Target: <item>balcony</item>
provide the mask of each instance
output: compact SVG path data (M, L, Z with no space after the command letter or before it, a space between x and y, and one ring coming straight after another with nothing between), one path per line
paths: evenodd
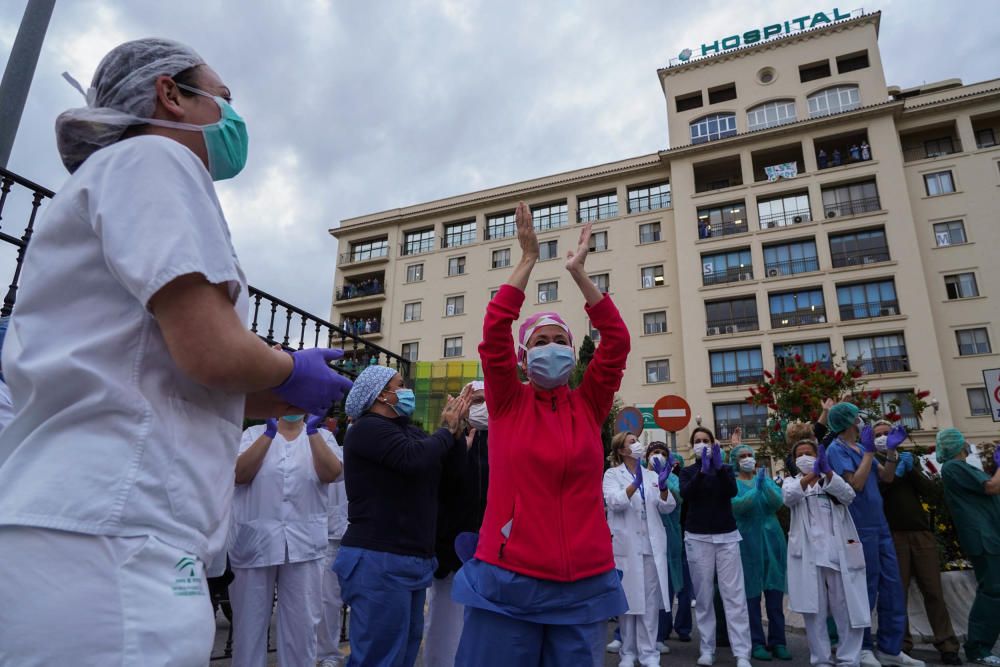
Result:
M361 314L357 316L343 317L339 328L348 333L357 336L381 336L382 321L380 318L380 311L370 314Z
M405 256L428 253L433 251L435 245L433 236L416 240L407 241L400 245L400 255Z
M757 318L737 318L726 320L721 320L709 321L706 328L706 336L712 336L744 332L755 331L759 330L759 324Z
M852 360L847 363L852 368L857 368L866 374L880 374L885 373L910 372L910 367L907 355L887 355L872 358Z
M755 182L775 181L796 176L805 172L802 147L801 142L755 151L751 155L754 173L753 177Z
M867 133L862 131L837 135L833 135L815 139L814 144L816 154L817 168L821 170L857 163L863 163L872 159L872 150L867 140Z
M728 440L733 432L737 427L741 427L741 435L744 442L750 440L762 440L766 429L766 422L762 419L750 419L741 421L719 420L715 422L718 438L723 441Z
M825 307L815 307L807 309L782 313L771 313L771 324L772 328L783 328L825 323L826 321Z
M839 268L857 266L886 262L890 260L890 255L887 247L869 249L864 251L845 253L832 253L832 267Z
M711 374L711 383L713 387L735 386L740 385L760 383L763 379L763 368L752 368L750 369L742 369L723 371L713 371Z
M946 156L963 151L962 147L954 120L921 128L899 134L902 149L904 162L910 162Z
M775 367L781 369L789 367L794 367L797 363L794 356L775 356ZM829 370L834 370L834 365L832 359L823 359L821 360L817 360L818 368ZM812 362L806 361L805 363L811 364Z
M976 143L976 148L981 149L990 148L998 145L998 139L1000 139L1000 113L995 112L980 116L974 116L971 118L973 131Z
M722 271L715 271L703 274L703 285L705 286L752 280L754 280L752 266L747 266L741 267L732 267Z
M840 320L845 321L894 316L899 314L899 308L898 301L894 300L885 300L876 302L841 304L839 308L840 314Z
M793 225L811 221L811 212L809 208L799 208L777 213L768 214L760 216L760 229L768 229Z
M384 280L384 273L380 273L376 275L355 278L348 282L345 282L343 286L337 289L335 298L338 302L374 296L384 295L385 291Z
M808 257L800 259L772 262L765 264L765 275L769 278L792 275L803 273L819 271L818 257Z
M715 238L735 234L745 233L749 231L747 222L745 218L736 221L728 222L707 223L699 220L698 229L698 235L699 239Z
M377 249L360 251L356 250L340 253L338 257L338 267L344 267L386 262L389 260L388 246Z
M877 196L873 196L830 203L824 203L824 216L828 219L839 217L858 215L881 210L880 198Z
M695 192L698 193L727 188L743 184L741 160L737 154L726 158L700 163L694 165Z

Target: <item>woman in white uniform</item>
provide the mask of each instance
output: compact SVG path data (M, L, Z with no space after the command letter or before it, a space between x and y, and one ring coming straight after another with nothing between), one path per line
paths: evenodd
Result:
M267 654L267 630L270 622L274 590L277 584L277 647L280 666L311 665L316 664L317 628L320 622L323 565L327 550L329 484L342 477L343 466L334 452L333 434L321 427L324 416L289 415L245 430L236 464L236 489L233 506L234 538L229 553L234 576L230 589L234 626L233 667L265 667Z
M0 665L45 666L80 663L154 666L207 664L215 631L203 567L224 545L233 490L232 478L244 415L263 417L300 412L321 413L351 385L328 367L333 350L308 350L291 355L272 350L246 329L247 288L212 181L236 175L248 154L245 124L228 103L229 89L196 52L174 41L146 39L122 44L102 59L87 95L88 107L62 113L55 126L62 160L72 174L39 220L23 265L22 283L3 349L3 370L18 412L0 438Z
M338 577L332 570L332 566L337 556L341 541L348 525L348 507L345 484L342 474L340 479L328 485L328 539L327 552L323 567L322 600L321 620L317 632L317 658L320 663L319 667L343 667L344 656L340 649L340 641L343 618L343 601ZM332 418L327 420L325 428L333 434L334 438L330 443L339 460L343 461L343 448L336 439L337 434L343 436L337 420Z
M657 473L643 468L640 462L646 449L630 432L617 433L612 440L610 459L613 466L604 473L603 488L616 568L622 573L622 583L628 603L628 611L619 617L622 640L619 667L633 667L637 659L642 667L660 666L660 653L656 645L659 612L669 598L669 587L666 532L659 514L668 514L676 508L676 501L667 488L668 467L661 487Z

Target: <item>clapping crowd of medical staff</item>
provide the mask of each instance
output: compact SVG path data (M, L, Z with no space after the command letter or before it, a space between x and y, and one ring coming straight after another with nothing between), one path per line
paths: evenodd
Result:
M886 423L867 424L854 405L829 399L818 422L789 424L787 475L780 486L769 478L737 431L725 452L707 427L693 428L688 466L660 441L644 446L630 433L615 434L607 462L600 433L629 359L630 335L614 303L586 275L590 224L564 263L602 340L577 387L568 386L576 363L573 333L558 313L541 311L518 321L539 246L528 207L520 203L514 216L521 257L486 310L479 353L484 377L447 400L437 429L429 434L411 422L416 397L397 370L373 364L351 381L331 369L337 349L273 350L247 329L247 286L213 182L238 175L247 160L249 132L224 81L194 50L169 39L143 39L121 44L103 58L87 90L69 76L87 102L56 119L56 145L71 176L41 218L24 261L16 308L3 328L0 458L0 665L205 665L216 634L206 577L230 572L234 665L265 665L272 609L277 606L277 659L282 666L341 665L341 607L350 607L349 665L410 667L422 646L425 666L602 666L607 651L617 651L622 666L659 665L670 641L688 642L697 628L700 665L712 665L723 633L738 665L791 658L785 636L784 606L803 616L812 665L921 665L909 655L906 592L912 578L920 586L942 662L961 665L958 643L944 604L935 544L918 496L930 480L902 445L907 433ZM963 652L970 663L1000 665L992 650L1000 631L1000 472L991 477L966 461L970 449L956 429L941 430L936 453L947 501L978 585ZM343 400L349 424L333 423L326 414ZM791 511L787 538L775 515L784 506ZM608 645L610 618L619 629ZM243 430L245 418L264 423Z

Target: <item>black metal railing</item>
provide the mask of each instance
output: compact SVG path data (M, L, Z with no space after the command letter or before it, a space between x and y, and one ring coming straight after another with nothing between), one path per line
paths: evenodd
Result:
M776 368L785 368L794 366L796 363L794 356L775 356L775 364ZM832 370L834 369L833 361L829 359L817 360L818 367L823 369ZM805 361L805 363L810 364L814 362Z
M711 374L711 383L713 387L728 386L757 383L763 380L763 368L752 368L750 369L742 369L723 371L713 371Z
M771 314L771 324L772 328L779 328L808 325L812 324L825 323L826 319L825 308L817 307L818 308Z
M819 270L818 256L799 259L765 263L765 277L775 277L817 271Z
M516 229L514 224L513 222L503 225L491 227L487 227L484 231L484 241L495 240L516 236Z
M913 145L904 145L902 149L904 162L908 162L945 156L962 152L962 144L958 137L949 137Z
M864 374L874 374L900 372L908 372L910 367L907 355L885 355L871 358L849 361L848 364L851 368L860 368Z
M707 286L742 281L753 280L753 273L752 266L746 266L744 267L732 267L722 270L709 273L703 273L703 285Z
M476 235L475 231L468 231L455 234L449 234L441 238L440 245L442 249L457 247L474 243L476 240Z
M608 203L580 208L578 212L578 220L581 222L590 222L610 218L617 217L618 213L618 207L617 203Z
M889 261L890 257L889 251L887 247L880 248L857 252L849 252L832 253L831 258L833 267L838 268L863 265Z
M872 318L894 316L899 314L899 306L897 300L884 300L873 302L864 302L845 304L840 304L839 308L840 312L840 319L843 321Z
M760 217L760 229L766 229L787 226L809 222L811 219L811 212L809 208L789 210L779 213L768 214Z
M346 283L336 291L336 300L341 301L376 295L380 295L385 293L385 286L381 281L375 280L371 280L356 284Z
M338 265L345 265L379 259L388 259L388 246L376 249L370 250L344 252L339 254Z
M758 318L733 318L735 319L710 321L707 324L706 336L730 334L748 331L755 331L759 329Z
M857 215L881 210L879 197L876 196L826 204L824 204L824 217L829 218Z
M416 241L407 241L401 244L400 245L400 255L404 256L420 254L431 252L434 250L434 237L418 240Z
M749 231L747 221L745 218L740 222L724 222L711 224L699 223L698 228L698 235L699 239L714 238L734 234L745 233Z
M645 211L656 210L663 208L668 208L671 206L672 196L670 192L665 192L661 193L639 197L630 197L628 204L628 209L630 213L636 213Z
M10 316L15 303L26 249L34 230L34 225L44 200L54 197L54 192L7 170L0 168L0 242L6 243L16 249L16 259L12 278L4 298L3 305L0 309L0 316ZM12 202L8 201L15 185L30 192L30 201L18 201L16 205L29 207L23 214L27 219L18 237L3 230L5 214L9 212L8 205Z

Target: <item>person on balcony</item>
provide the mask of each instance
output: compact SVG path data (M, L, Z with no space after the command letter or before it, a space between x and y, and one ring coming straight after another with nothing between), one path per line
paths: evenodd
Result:
M123 43L102 58L87 94L87 107L68 110L56 119L57 147L71 176L40 218L23 264L22 281L4 347L2 367L18 412L0 438L0 581L0 647L21 666L75 664L207 664L214 641L214 622L204 571L226 542L233 475L244 418L325 412L351 384L326 365L342 353L316 348L290 354L273 350L247 329L248 289L213 183L239 174L247 158L247 127L229 103L230 91L218 74L191 48L169 40L150 38Z
M277 652L281 665L312 665L316 663L317 629L321 619L323 566L327 548L329 484L342 479L343 468L332 433L321 427L325 415L287 415L247 429L243 435L235 473L236 488L233 505L233 537L229 552L234 578L229 588L233 612L233 666L250 667L266 662L267 640L275 591L277 587Z
M690 441L695 455L694 463L681 470L680 477L680 493L686 508L684 520L685 546L693 587L696 620L701 642L697 664L706 667L714 664L716 645L716 618L714 604L717 583L724 610L730 645L738 667L750 667L751 639L747 603L739 543L741 539L733 513L732 500L738 493L734 472L730 466L723 463L722 452L713 432L706 427L698 426L692 432Z
M836 167L841 165L841 153L839 149L835 148L832 153L831 164L832 167Z
M906 626L906 611L896 552L884 511L879 483L892 484L899 458L896 449L900 441L890 440L886 466L874 459L875 445L873 429L860 418L858 406L842 401L830 408L826 423L834 438L827 451L831 466L854 490L857 495L849 508L863 546L870 608L877 609L878 624L877 649L872 641L870 629L866 629L861 659L862 667L877 667L881 665L903 665L909 667L923 667L924 662L912 658L901 650Z
M963 553L972 563L977 582L976 594L969 613L967 638L964 647L967 660L976 664L1000 667L1000 658L992 654L992 650L1000 635L1000 448L994 449L993 460L996 469L992 476L969 464L967 460L970 450L961 432L954 428L941 429L936 438L936 457L942 465L941 472L945 496Z
M344 450L349 522L333 567L339 578L344 601L350 606L350 655L347 667L378 665L410 667L415 663L423 632L425 596L438 564L434 556L439 485L446 474L445 464L463 464L466 446L463 425L469 409L471 391L466 390L457 398L449 397L441 415L442 426L429 436L411 421L416 405L413 389L405 388L403 378L395 369L371 364L359 374L345 404L345 412L353 421L345 439Z
M820 149L817 155L818 169L824 169L828 167L828 157L826 152L824 149Z
M791 660L785 637L784 596L786 588L786 559L787 547L784 532L777 520L776 513L783 505L781 488L767 476L765 468L757 468L753 449L741 443L742 428L736 427L731 439L730 463L737 471L737 496L732 499L733 513L741 536L740 549L749 616L753 659L767 661L772 659ZM762 595L768 618L768 632L765 637L761 612Z
M871 156L870 147L867 141L863 141L860 146L860 150L861 158L864 161L870 160Z
M948 665L963 664L957 652L959 647L945 601L942 586L937 541L931 529L930 520L921 500L934 493L934 484L924 474L911 452L902 452L896 465L895 478L891 484L880 485L886 515L899 564L901 584L904 595L904 609L908 607L908 595L911 579L915 579L922 596L928 619L934 634L934 645L940 653L942 663ZM889 465L886 460L890 437L894 445L908 437L902 424L895 427L888 421L879 420L872 426L875 437L876 458L884 465ZM903 650L908 653L914 647L908 623L903 638Z
M515 222L522 256L509 279L487 306L480 351L490 420L490 479L486 510L475 554L456 574L452 596L466 607L465 623L455 665L459 667L534 665L545 667L602 665L607 619L624 612L628 605L616 571L599 479L605 466L601 430L622 380L630 347L629 332L610 296L601 293L587 275L585 267L592 225L582 225L578 247L568 252L565 267L584 297L586 313L602 339L577 389L567 386L576 363L570 329L557 313L543 312L528 316L519 329L516 349L510 329L521 308L532 269L539 258L539 246L528 207L522 201L516 209ZM529 378L527 383L520 382L519 369Z

